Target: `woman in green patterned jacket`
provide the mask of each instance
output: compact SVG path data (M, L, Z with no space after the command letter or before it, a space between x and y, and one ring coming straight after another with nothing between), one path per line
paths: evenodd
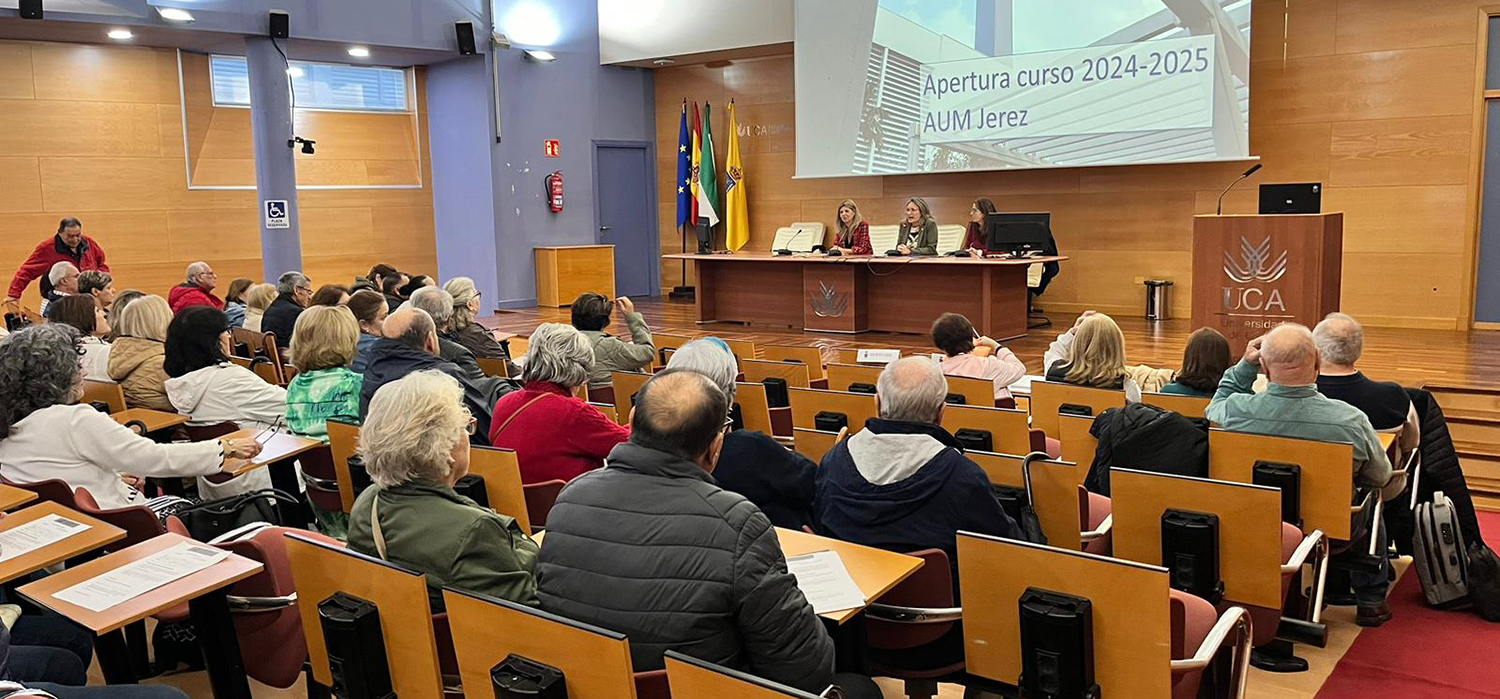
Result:
M363 376L347 368L355 355L360 332L358 323L349 309L341 306L314 306L306 309L297 318L291 340L291 360L299 372L287 386L286 422L291 433L328 442L326 423L330 418L358 422ZM314 506L320 531L343 540L347 530L347 515L337 511L326 511Z

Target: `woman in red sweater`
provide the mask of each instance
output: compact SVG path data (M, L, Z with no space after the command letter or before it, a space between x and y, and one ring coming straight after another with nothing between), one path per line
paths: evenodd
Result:
M846 255L873 255L867 224L862 218L854 201L845 199L839 206L837 212L837 224L833 248Z
M492 446L513 449L518 456L523 484L557 480L569 481L583 473L601 466L614 446L629 439L629 429L608 419L597 409L571 394L574 389L587 384L594 358L592 345L586 336L570 325L548 322L539 326L530 337L523 371L524 389L506 394L495 405L489 437Z
M987 246L985 222L987 216L997 212L997 207L989 198L979 198L972 204L970 213L971 221L968 225L964 241L960 249L968 251L975 257L983 257L987 252Z

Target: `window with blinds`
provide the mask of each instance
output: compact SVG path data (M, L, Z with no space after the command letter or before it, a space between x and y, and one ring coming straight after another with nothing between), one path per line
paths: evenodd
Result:
M380 112L409 112L408 72L403 69L294 61L290 61L295 106L299 108ZM210 57L213 100L216 106L250 106L247 60L243 57L217 55Z

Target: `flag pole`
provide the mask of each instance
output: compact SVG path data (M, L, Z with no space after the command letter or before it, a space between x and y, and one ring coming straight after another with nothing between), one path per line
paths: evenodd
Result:
M685 301L695 299L695 287L688 284L687 265L685 257L681 261L681 283L669 292L668 298L672 300ZM688 253L688 221L680 221L678 226L680 235L681 251L684 255ZM683 104L682 128L686 129L686 119L687 99L684 97ZM681 196L679 192L679 212L681 205ZM679 178L682 172L679 170Z

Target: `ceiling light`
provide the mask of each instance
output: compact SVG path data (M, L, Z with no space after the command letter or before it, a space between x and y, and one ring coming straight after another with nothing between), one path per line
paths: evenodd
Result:
M133 33L127 29L112 29L106 34L109 38L117 40L126 40L133 37Z
M304 70L298 67L290 67L286 71L289 76L293 78L298 78L303 77L305 73Z
M351 56L359 58L366 58L370 56L370 49L363 47L352 47L347 50L347 53Z
M531 49L527 49L524 53L527 58L536 62L551 62L556 60L555 55L548 51Z
M195 17L189 12L180 8L160 7L155 8L162 19L177 22L193 22Z

